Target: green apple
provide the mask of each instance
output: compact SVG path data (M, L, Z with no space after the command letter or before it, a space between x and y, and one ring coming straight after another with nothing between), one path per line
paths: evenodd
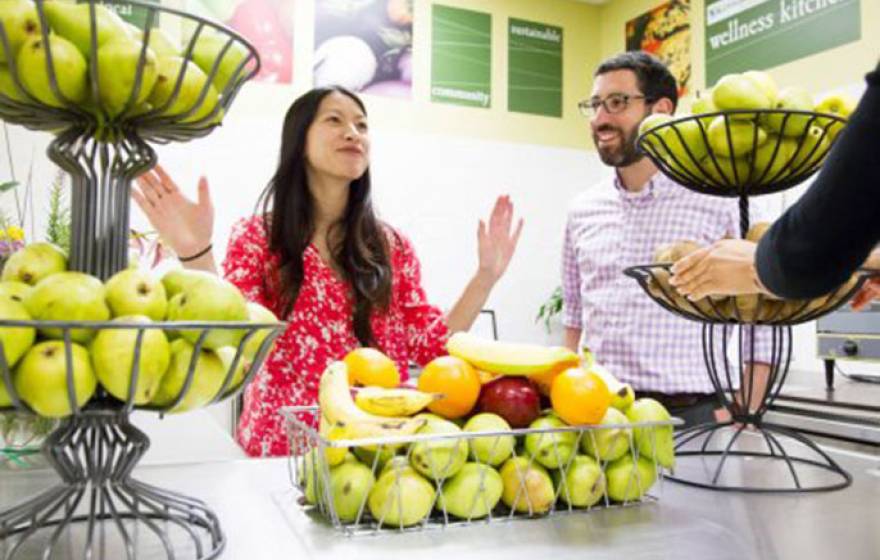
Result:
M600 501L605 493L605 476L599 464L594 458L583 455L576 455L566 470L562 471L553 471L553 478L557 493L563 501L574 507L591 507Z
M714 153L723 157L744 157L767 141L767 133L753 121L726 119L723 115L714 119L708 128L708 138L711 148Z
M0 280L21 282L33 286L46 276L67 270L67 258L64 252L53 244L42 242L37 242L25 246L11 255L4 266Z
M802 138L792 138L796 151L791 164L791 169L795 172L802 173L821 162L827 154L829 147L829 135L820 127L812 126Z
M132 35L126 22L114 11L106 6L96 2L74 3L52 1L44 3L44 11L49 24L56 33L73 43L82 54L88 58L92 47L91 5L94 5L96 25L96 42L98 48L109 42L116 40L132 39Z
M83 102L87 96L87 68L85 59L72 43L57 35L49 35L48 42L52 55L52 73L55 77L58 92L52 87L46 54L46 48L42 37L35 37L28 40L23 44L17 55L17 63L19 70L19 77L25 89L38 100L47 105L57 107L66 107L65 100L75 104Z
M790 138L770 135L767 142L754 153L754 176L764 183L768 183L784 179L788 174L791 162L797 148L797 142Z
M90 346L90 352L95 373L99 382L111 395L123 401L128 401L133 371L135 347L138 333L138 329L105 329L98 332ZM138 376L133 397L134 404L146 404L151 401L170 363L170 346L162 330L155 328L146 328L142 338L138 366ZM144 315L119 316L114 322L149 324L151 320Z
M797 137L803 135L810 123L811 115L790 114L774 112L762 115L760 120L762 125L767 127L770 131L784 136ZM780 110L813 111L814 105L812 97L804 88L791 86L781 90L773 108Z
M203 407L216 397L226 376L226 369L220 359L214 352L201 350L197 356L191 384L180 402L169 412L182 412ZM160 407L168 407L176 400L183 390L194 354L194 345L183 339L177 339L170 343L171 360L167 370L160 383L159 388L150 403Z
M3 26L11 52L11 56L7 53L0 40L0 63L6 63L9 59L14 58L22 45L28 40L41 34L41 28L38 14L34 3L30 0L1 0L0 5L0 22Z
M775 81L769 73L763 71L751 70L743 73L743 76L748 79L753 81L764 93L770 102L771 106L776 101L779 91Z
M0 66L0 95L9 99L10 100L22 103L27 103L29 100L25 93L15 82L10 72L6 66Z
M574 430L564 432L553 432L529 434L525 436L525 448L527 452L535 461L548 468L559 468L568 464L577 452L578 433ZM563 428L568 426L556 416L551 414L537 419L530 424L529 429Z
M601 461L613 461L621 457L630 449L630 429L623 427L613 427L586 431L582 436L581 448L584 453ZM627 416L619 410L609 407L599 425L610 425L625 426L629 424Z
M187 287L169 302L168 315L169 320L189 322L200 321L248 321L247 303L245 299L234 285L213 275L210 280L199 282ZM226 346L237 346L243 335L241 329L211 329L203 343L205 348L214 349ZM202 330L188 329L179 331L182 336L194 344L199 337Z
M22 399L40 416L51 417L65 417L73 412L68 389L67 364L64 341L44 341L35 345L25 354L15 371L14 382L15 388ZM73 342L70 347L72 359L71 367L73 382L73 393L76 406L81 407L90 399L95 392L97 381L91 365L88 350Z
M34 287L25 303L28 311L34 319L44 321L107 321L110 317L110 311L106 304L104 287L99 279L80 272L59 272L43 279ZM96 332L91 328L71 328L70 333L72 341L83 343L90 341ZM63 337L63 328L40 328L40 333L49 338L59 339Z
M36 337L35 329L31 327L0 327L0 343L2 343L3 353L7 367L11 368L32 346ZM7 320L19 320L28 321L32 319L22 302L6 297L0 297L0 319ZM2 385L2 373L0 373L0 385Z
M633 427L634 443L638 450L641 457L655 460L661 465L669 469L674 468L675 460L673 425L655 425L657 426ZM626 416L632 423L653 422L668 422L671 418L670 414L658 401L648 398L637 399L626 411Z
M763 89L753 80L741 74L728 74L720 79L712 91L712 102L720 110L757 110L768 109L773 105ZM735 119L750 119L755 117L754 113L739 113L730 115Z
M609 498L617 502L627 502L636 501L646 494L656 481L657 473L654 463L650 460L640 456L636 462L631 455L627 454L606 467L605 474L607 485L607 491Z
M218 93L223 93L229 82L233 78L240 79L245 73L244 68L240 73L236 74L240 65L248 57L248 50L239 42L230 37L215 34L203 33L197 38L192 55L193 61L203 70L206 75L211 75L215 64L228 41L232 43L223 55L212 81L214 87Z
M468 440L471 457L477 462L492 466L499 465L508 459L514 450L515 438L511 435L498 435L473 438ZM474 415L464 424L463 431L468 432L509 432L511 428L507 421L497 414L487 412Z
M192 114L183 118L183 122L191 123L199 121L211 114L218 105L218 95L216 90L207 80L206 74L194 63L179 57L158 57L157 71L158 75L155 85L148 99L149 104L158 109L162 109L162 115L169 116L176 116L185 114L192 110ZM208 124L218 123L222 118L222 108L218 111ZM181 73L183 77L179 89L174 96L176 86ZM204 98L200 101L203 91L206 90Z
M0 298L10 299L23 304L26 299L32 290L32 286L29 285L22 282L9 280L11 281L0 281Z
M131 104L132 108L141 103L145 102L157 80L157 58L153 51L147 47L141 64L142 43L126 38L122 40L108 41L98 48L97 56L98 68L98 87L100 100L105 110L113 117L123 112L134 94ZM134 90L140 69L140 82L136 93Z
M170 299L185 290L183 289L205 280L212 281L217 277L216 275L205 271L185 269L175 269L169 271L163 275L161 281L165 289L166 295Z
M127 315L144 315L155 321L165 320L167 309L166 291L162 283L147 272L135 269L127 269L114 274L105 284L105 296L112 315L116 317Z

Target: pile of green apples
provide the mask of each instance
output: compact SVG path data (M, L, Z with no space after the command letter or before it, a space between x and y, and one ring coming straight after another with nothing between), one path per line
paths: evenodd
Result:
M224 115L219 99L231 80L238 80L239 67L248 55L242 44L234 42L224 51L229 38L218 33L203 30L196 39L189 58L184 58L185 51L159 28L150 29L147 48L143 48L144 31L122 20L114 11L99 3L71 3L60 0L46 0L42 5L45 18L50 28L44 41L39 14L33 0L0 0L0 20L7 39L6 44L0 41L0 98L26 104L38 103L57 108L77 106L103 118L117 119L155 111L161 117L178 117L180 122L210 125L219 123ZM91 8L95 14L95 27L91 25ZM51 53L51 67L47 62L47 52ZM10 70L13 64L17 81ZM52 85L53 74L58 90ZM96 52L91 52L94 40ZM222 52L222 58L213 70Z
M857 102L844 94L829 94L814 103L813 96L802 87L791 86L780 89L768 73L759 70L723 76L707 95L699 96L692 106L692 118L656 113L649 116L640 124L640 134L647 134L643 142L676 173L689 181L725 187L751 187L777 183L791 177L804 175L821 163ZM842 119L829 118L828 114Z
M471 520L491 515L543 515L555 508L589 508L609 502L626 503L640 500L656 482L660 467L674 467L673 430L672 425L632 426L637 423L670 421L669 413L655 399L638 399L622 411L611 407L597 428L565 431L568 426L549 410L528 426L534 432L516 436L507 422L498 414L483 412L457 423L427 412L414 416L427 422L415 435L435 437L407 444L327 448L322 455L316 448L297 458L299 478L306 502L331 508L342 523L360 521L367 512L373 520L389 527L408 527L422 522L434 512L439 516ZM463 437L467 434L485 433L494 435Z
M148 272L132 268L121 271L104 282L87 274L67 270L67 258L63 251L50 243L33 243L10 255L0 276L0 319L19 321L65 321L78 323L68 328L50 323L0 327L3 365L0 369L0 407L12 406L11 390L38 415L51 418L64 418L87 403L100 387L115 399L145 406L179 412L200 408L241 385L272 328L226 328L173 330L153 323L162 321L278 323L273 313L256 303L248 302L234 285L208 273L174 269L158 279ZM119 323L119 327L88 328L88 322ZM195 369L187 391L183 391L192 364ZM68 387L68 348L73 384ZM135 365L135 351L139 344L139 357ZM4 379L9 372L12 388ZM196 355L196 345L201 338L202 343ZM135 368L138 374L132 389Z

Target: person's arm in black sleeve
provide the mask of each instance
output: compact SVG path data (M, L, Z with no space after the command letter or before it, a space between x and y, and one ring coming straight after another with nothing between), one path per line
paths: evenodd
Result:
M880 239L880 63L878 68L867 76L868 87L859 104L828 156L817 178L799 201L783 214L762 239L756 253L756 270L761 283L774 294L787 298L812 298L826 294L845 282L862 263Z

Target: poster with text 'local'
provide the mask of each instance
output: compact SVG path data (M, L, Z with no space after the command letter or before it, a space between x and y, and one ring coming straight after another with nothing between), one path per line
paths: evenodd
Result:
M860 39L860 0L707 0L705 7L705 45L707 86L712 86L722 75L753 69L767 69Z

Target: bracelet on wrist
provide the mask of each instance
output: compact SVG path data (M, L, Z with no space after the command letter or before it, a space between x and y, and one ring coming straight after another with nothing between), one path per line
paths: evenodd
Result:
M213 244L209 243L207 247L200 251L190 256L184 257L178 255L178 260L181 262L189 262L197 259L207 254L212 250Z

